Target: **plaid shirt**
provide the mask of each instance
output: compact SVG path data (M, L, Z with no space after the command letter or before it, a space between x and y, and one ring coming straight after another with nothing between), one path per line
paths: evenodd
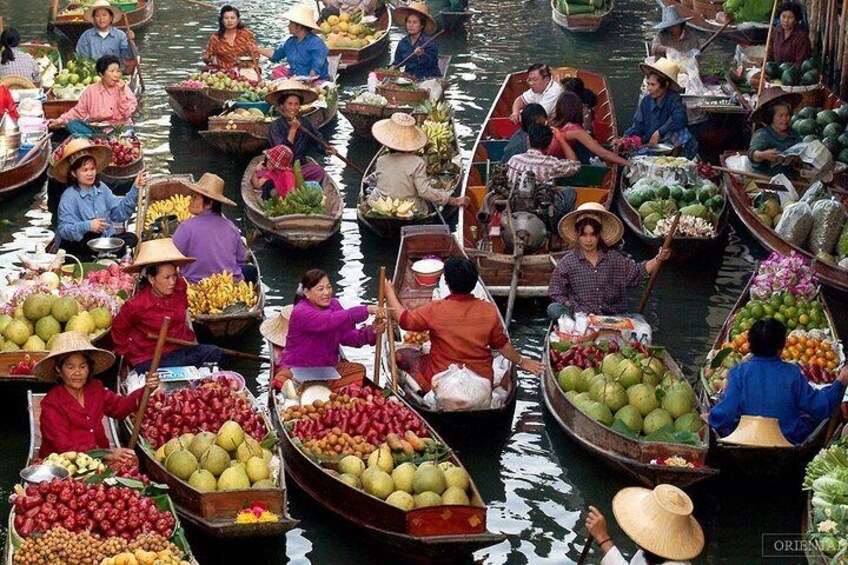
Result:
M509 181L514 184L520 180L522 175L526 171L534 172L537 182L547 182L555 178L569 176L578 172L581 166L579 162L564 159L560 159L544 154L539 149L530 149L526 152L518 154L510 158L507 164L508 169L507 173Z
M15 59L4 64L0 65L0 78L12 76L19 76L27 79L39 85L41 81L41 71L39 65L30 54L17 48L11 48L15 56Z
M553 272L549 287L549 295L553 301L572 307L575 312L612 315L621 314L627 312L627 299L626 288L638 285L648 276L644 263L638 263L616 250L600 251L597 264L593 266L584 256L581 249L576 249L564 255Z

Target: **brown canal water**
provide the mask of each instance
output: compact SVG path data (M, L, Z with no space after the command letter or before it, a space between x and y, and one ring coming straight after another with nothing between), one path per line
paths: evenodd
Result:
M578 559L587 533L583 525L587 504L598 506L610 519L612 536L628 554L635 550L612 521L610 505L614 493L629 483L570 442L543 407L537 377L522 374L516 412L507 433L495 437L490 430L478 430L473 436L450 434L450 442L468 468L489 505L488 529L508 535L507 541L474 554L473 561L487 563L569 563ZM537 61L582 67L608 75L622 132L631 121L641 77L637 67L649 25L660 18L656 3L621 0L600 33L583 35L569 34L551 22L548 1L487 0L471 2L478 13L469 32L440 38L440 51L453 56L448 97L455 107L462 145L467 154L505 75ZM215 26L215 11L177 0L159 0L154 21L138 38L147 88L137 123L151 173L215 173L226 179L228 196L239 202L238 187L245 165L213 150L191 127L172 116L163 87L183 79L198 66L199 56ZM733 222L724 254L665 266L649 303L647 318L655 329L654 341L665 346L694 380L700 363L757 262L767 255L738 223ZM266 286L268 315L291 301L302 271L315 266L331 272L339 298L346 304L375 301L377 268L393 265L397 248L360 231L354 212L360 175L332 160L327 168L342 184L346 207L340 234L318 249L300 255L259 241L255 248ZM798 559L761 558L762 533L798 533L803 499L796 483L763 489L722 477L693 490L697 516L706 530L707 545L698 563L798 563ZM202 564L341 563L399 562L367 537L329 515L295 488L290 489L289 513L301 523L283 538L257 541L220 541L189 529L189 540ZM43 186L0 203L0 274L14 266L18 250L29 249L50 233ZM0 401L0 500L4 501L26 459L28 436L25 388L4 388ZM238 2L244 20L265 46L276 46L287 34L282 15L294 0ZM543 302L519 302L511 329L512 338L524 353L539 356L546 324ZM47 0L0 0L0 14L26 38L46 37ZM379 147L351 137L351 126L341 117L324 131L331 142L358 165L365 167ZM230 365L248 378L251 388L262 394L268 387L268 367L250 363ZM827 296L845 335L846 295L828 291ZM257 328L232 345L247 351L266 350ZM364 72L342 77L343 95L366 80ZM709 57L728 60L732 47L717 41ZM349 350L352 359L373 365L373 350ZM648 257L647 251L628 238L627 248L638 260ZM239 208L226 214L244 227L243 211ZM4 523L9 508L3 501L0 510ZM589 562L598 563L601 557L593 550ZM394 29L392 45L402 36Z

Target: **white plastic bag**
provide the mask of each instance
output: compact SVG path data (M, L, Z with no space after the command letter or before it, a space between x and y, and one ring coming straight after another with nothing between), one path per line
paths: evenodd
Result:
M453 411L472 410L490 407L492 396L492 386L489 381L463 366L461 368L451 364L448 369L435 375L432 380L432 387L440 410Z
M505 404L508 394L506 390L500 387L498 387L493 389L492 394L492 398L490 407L494 409L501 408Z

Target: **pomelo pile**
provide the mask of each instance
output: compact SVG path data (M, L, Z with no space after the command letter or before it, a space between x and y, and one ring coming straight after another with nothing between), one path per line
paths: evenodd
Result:
M321 33L325 42L330 49L358 49L366 46L378 40L387 31L383 30L375 30L371 27L361 23L362 14L352 15L348 13L342 13L338 15L333 15L320 24Z
M607 353L597 365L584 369L575 365L565 366L557 375L558 384L572 403L582 412L603 425L624 430L621 425L631 432L650 440L652 435L662 431L699 433L704 424L696 411L696 396L691 386L668 370L662 359L662 354L646 354L643 349L627 346L617 352Z

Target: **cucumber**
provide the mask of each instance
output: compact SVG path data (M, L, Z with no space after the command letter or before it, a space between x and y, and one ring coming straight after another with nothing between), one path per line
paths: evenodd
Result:
M593 14L595 10L594 6L588 5L577 5L566 3L565 8L564 14L569 16L580 15Z

